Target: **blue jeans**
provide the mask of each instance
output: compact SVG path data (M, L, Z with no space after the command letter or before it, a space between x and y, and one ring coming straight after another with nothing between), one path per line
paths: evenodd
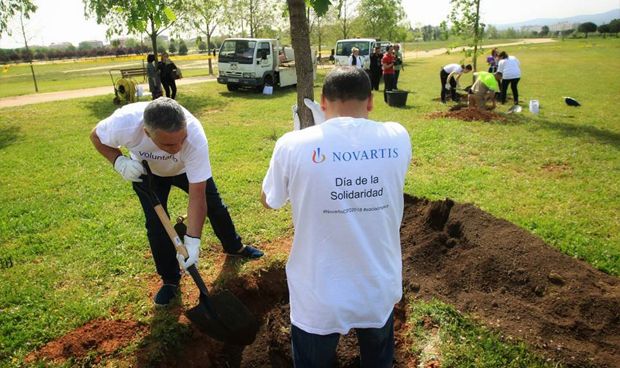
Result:
M164 283L177 284L181 276L174 246L147 196L140 191L135 189L136 186L142 186L142 183L133 183L134 189L138 196L145 214L147 235L158 274L160 275ZM209 178L206 182L206 189L207 215L215 234L222 244L225 252L234 253L240 250L243 245L226 206L220 196L213 178ZM168 213L167 204L170 191L173 185L187 193L189 185L186 173L171 177L161 177L153 174L153 188L164 209Z
M292 324L291 329L292 348L294 364L294 368L309 368L313 367L322 368L329 368L335 365L336 349L341 335L337 333L326 335L320 335L308 333L293 325ZM360 349L360 362L362 368L388 368L393 366L394 352L394 335L393 312L383 327L379 328L355 328Z

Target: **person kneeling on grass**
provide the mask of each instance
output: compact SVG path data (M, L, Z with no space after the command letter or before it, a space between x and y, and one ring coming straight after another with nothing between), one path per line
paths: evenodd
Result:
M131 181L145 214L147 234L157 271L164 283L154 298L155 305L167 305L176 297L181 276L179 261L187 268L198 261L202 229L207 216L216 235L221 242L226 254L253 259L261 257L264 253L248 245L243 245L225 205L220 197L212 175L207 139L200 122L188 111L172 99L163 97L150 102L141 102L127 105L117 110L109 117L98 123L92 132L90 138L97 151L107 159L125 180ZM183 240L190 257L186 260L178 253L160 221L147 195L139 189L146 173L140 161L147 160L154 175L152 179L154 190L163 207L167 212L167 202L171 187L175 186L188 193L188 228ZM119 147L126 147L131 157L124 156Z
M494 109L496 106L496 94L499 90L499 86L498 82L502 80L502 73L477 72L473 75L477 77L468 94L468 105L470 109L487 110L486 102L490 100L493 106L489 109Z
M395 122L381 123L367 119L373 105L370 79L362 69L347 66L336 68L325 77L320 106L308 99L303 102L311 108L316 125L287 133L276 142L269 168L263 181L261 201L266 208L279 208L291 200L294 229L293 245L286 266L290 303L292 351L295 367L333 367L340 336L355 328L360 348L361 367L385 368L393 366L394 346L393 308L402 296L402 264L399 232L403 214L403 199L404 182L412 154L409 134L403 126Z

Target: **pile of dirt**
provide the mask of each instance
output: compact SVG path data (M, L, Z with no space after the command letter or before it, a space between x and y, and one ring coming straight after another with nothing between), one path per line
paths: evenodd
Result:
M450 200L432 201L406 196L402 233L404 296L395 313L395 327L397 344L395 368L416 368L416 357L411 355L406 312L409 308L405 303L413 297L426 299L437 298L456 306L460 311L472 314L483 323L509 337L524 341L547 357L571 367L620 367L620 280L596 270L587 264L562 254L526 231L508 222L494 217L470 204L457 204ZM166 367L291 367L288 295L284 265L274 264L249 276L234 275L235 261L226 260L214 265L226 275L224 286L240 298L257 317L261 325L256 341L248 347L229 346L214 340L192 328L187 340L182 342L183 351L163 351L153 360L153 346L149 346L149 333L158 329L155 317L150 327L133 322L95 320L48 344L29 356L30 361L43 359L61 361L70 358L79 361L96 354L98 360L115 352L135 338L143 338L135 357L139 366ZM358 349L355 336L353 332L341 339L338 351L339 367L359 367ZM197 290L185 279L183 298L187 306L197 300ZM290 240L263 245L270 252L286 252L290 247ZM178 314L179 323L190 324L179 307L167 313ZM159 283L153 279L153 293Z
M506 117L503 115L492 111L473 109L468 109L466 105L455 105L450 108L448 112L433 112L428 115L431 119L444 118L449 118L461 120L466 121L483 121L487 122L494 121L506 121Z
M146 326L130 320L113 320L95 319L63 336L60 338L49 343L40 349L28 355L25 360L27 364L35 361L42 360L50 362L63 362L70 358L82 358L89 355L94 356L94 360L90 363L97 363L103 358L109 356L142 336L146 330Z
M596 366L603 367L620 367L620 280L597 270L585 263L565 255L547 245L543 241L511 223L494 217L470 204L457 204L450 200L432 202L407 196L402 231L404 286L408 293L412 292L425 299L434 297L454 305L460 310L477 316L485 324L500 331L504 335L525 341L546 356L572 367Z

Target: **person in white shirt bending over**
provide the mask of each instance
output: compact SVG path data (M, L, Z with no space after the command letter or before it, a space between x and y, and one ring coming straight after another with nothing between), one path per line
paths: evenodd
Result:
M506 102L508 85L510 85L513 96L513 100L515 105L519 103L518 85L521 75L520 62L515 56L509 56L504 50L499 54L498 72L502 73L503 78L501 84L500 101L503 105Z
M335 69L326 76L322 91L320 106L308 100L317 125L287 133L276 142L269 168L263 181L261 201L266 208L280 208L290 200L294 227L294 241L286 267L290 304L292 350L295 367L333 367L339 336L355 328L360 348L361 367L392 367L394 351L393 308L402 296L402 265L399 229L403 214L403 188L412 153L409 134L403 126L394 122L379 123L368 119L373 103L370 80L362 69L346 66Z
M178 287L181 276L179 262L186 269L198 261L203 225L207 217L226 254L251 259L261 258L263 252L251 246L242 243L227 209L220 196L212 176L207 138L200 121L173 99L161 97L149 103L141 102L127 105L117 110L110 116L98 123L91 133L90 138L96 150L110 162L123 179L131 182L141 204L146 218L145 227L157 271L162 280L162 286L153 299L156 305L167 306L179 293ZM170 189L174 186L188 193L188 224L184 242L189 254L188 260L178 253L160 221L148 196L144 191L142 182L146 171L142 164L143 159L147 161L153 173L152 182L153 189L166 212ZM121 147L129 151L129 158L122 153Z
M348 64L357 68L362 68L363 70L363 65L364 61L363 57L359 55L359 48L353 46L351 55L349 57Z
M440 71L441 93L440 95L442 103L446 103L446 95L448 91L450 92L452 101L456 102L460 101L456 91L457 90L458 82L463 73L467 73L472 71L473 69L472 65L461 65L454 63L445 65Z

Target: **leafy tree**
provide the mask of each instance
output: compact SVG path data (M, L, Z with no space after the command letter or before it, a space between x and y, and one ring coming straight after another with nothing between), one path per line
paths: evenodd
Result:
M188 51L188 48L184 40L181 40L179 43L179 54L182 55L187 55Z
M206 45L204 50L200 48L201 43L204 43L200 37L200 41L197 40L198 46L200 51L204 51L211 43L212 37L218 25L227 21L226 14L222 9L228 6L225 0L192 0L189 4L190 14L192 14L191 21L184 24L187 26L191 26L202 35L206 36ZM209 70L209 74L213 76L213 68L211 58L208 59Z
M170 39L170 41L168 47L168 51L171 53L176 53L177 50L176 43L174 40L175 39Z
M204 52L207 51L207 43L203 41L200 41L198 45L198 48L200 52ZM209 59L210 73L211 74L212 74L211 61L211 59Z
M603 24L598 26L597 31L604 36L605 38L607 33L610 33L610 28L608 24Z
M12 33L8 28L8 24L11 19L17 15L18 15L24 18L29 19L30 15L37 10L37 6L30 0L0 0L0 37L5 33L9 35Z
M161 50L157 44L157 36L170 27L176 22L177 18L185 13L186 9L186 0L147 0L135 1L113 0L83 0L85 5L85 12L87 16L96 18L97 23L108 25L108 36L115 34L133 33L136 34L145 33L149 36L156 59L158 54Z
M546 26L542 26L541 31L540 30L539 35L544 37L548 35L550 31L548 26L544 25Z
M484 25L480 21L480 4L481 0L450 0L451 6L451 10L449 15L449 19L452 24L452 31L457 35L464 37L469 40L469 44L473 47L473 63L474 72L477 68L477 60L478 50Z
M490 39L495 39L499 38L499 34L497 29L495 26L489 25L486 30L486 37Z
M597 28L597 25L594 23L590 22L586 22L581 24L578 26L578 32L586 33L585 34L585 38L588 38L588 33L592 32L596 32Z
M336 0L337 4L336 8L338 12L338 22L340 26L342 34L342 38L345 39L349 38L351 29L351 21L355 18L354 11L358 0ZM329 7L330 1L328 0L318 0L313 3L319 3L326 2Z
M406 18L401 0L361 0L358 9L359 16L364 20L368 34L381 39L395 40L394 38L399 24Z
M616 34L620 32L620 19L614 19L608 24L609 26L610 33L616 33Z

